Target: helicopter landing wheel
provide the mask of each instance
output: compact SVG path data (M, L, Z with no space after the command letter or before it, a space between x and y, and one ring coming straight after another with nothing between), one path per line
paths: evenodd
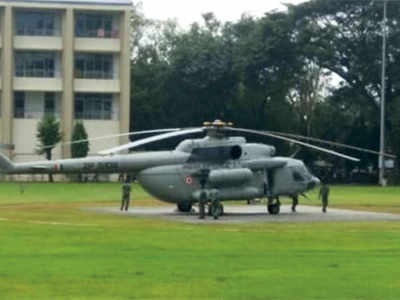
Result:
M205 206L207 202L207 196L205 192L202 192L200 196L199 205L199 217L200 219L204 219L205 217Z
M181 212L191 212L192 210L192 203L190 202L179 202L177 205L178 211Z
M223 205L216 201L217 202L212 203L211 208L211 215L215 218L213 219L218 219L218 217L222 216L223 212Z
M267 208L269 213L273 215L278 215L280 211L280 207L279 203L274 203L276 204L269 204Z
M200 219L204 219L205 217L205 204L201 202L199 204L199 217Z
M268 198L268 202L267 209L268 211L271 215L275 215L279 214L280 210L280 203L279 198ZM277 201L274 201L275 200Z

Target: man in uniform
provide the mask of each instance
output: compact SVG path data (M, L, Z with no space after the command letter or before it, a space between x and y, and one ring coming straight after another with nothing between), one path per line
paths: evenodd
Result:
M296 212L296 207L298 204L298 196L297 194L293 196L292 197L292 212Z
M129 177L128 175L123 185L122 186L122 195L121 206L120 210L122 211L123 210L127 211L129 207L131 187Z
M322 184L319 193L319 199L323 200L322 201L322 210L325 214L326 213L326 209L328 205L329 188L327 184L323 183Z

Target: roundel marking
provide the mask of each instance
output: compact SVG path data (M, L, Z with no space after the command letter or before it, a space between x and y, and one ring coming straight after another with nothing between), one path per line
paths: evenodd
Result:
M188 175L188 176L185 177L185 183L189 185L193 183L193 181L192 177Z

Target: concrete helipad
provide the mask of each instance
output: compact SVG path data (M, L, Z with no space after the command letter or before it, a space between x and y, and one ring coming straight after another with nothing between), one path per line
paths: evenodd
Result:
M206 216L205 220L198 219L197 207L193 213L183 213L176 211L175 206L149 207L137 207L133 206L126 212L121 212L118 207L105 207L85 208L85 210L93 211L103 213L117 214L122 216L131 217L156 218L180 222L191 223L222 223L220 224L235 223L274 222L330 222L353 221L400 221L400 215L385 213L380 213L328 208L328 213L322 213L321 208L319 207L299 205L296 213L291 212L291 207L287 205L281 206L281 211L279 215L271 215L267 213L265 205L224 205L225 214L216 221L212 217Z

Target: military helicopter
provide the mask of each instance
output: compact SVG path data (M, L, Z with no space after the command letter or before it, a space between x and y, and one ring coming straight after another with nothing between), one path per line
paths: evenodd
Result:
M232 127L232 124L217 120L211 123L205 122L203 127L180 129L165 129L137 132L132 134L151 133L158 134L100 152L98 156L75 159L65 159L50 161L41 161L25 163L14 163L0 153L0 172L7 174L38 174L107 173L125 173L134 174L145 190L162 201L176 204L179 211L190 212L194 204L199 203L199 217L204 219L208 206L208 213L216 219L223 213L222 201L231 200L247 200L267 197L267 211L273 215L279 214L280 210L279 196L293 196L305 193L318 185L321 181L311 174L302 161L294 158L274 156L276 151L274 146L257 143L247 143L245 138L240 136L228 136L229 133L238 132L271 137L314 149L357 162L359 159L284 136L267 132ZM156 151L115 155L117 153L166 139L196 133L206 133L205 137L198 139L187 139L180 142L173 151Z

